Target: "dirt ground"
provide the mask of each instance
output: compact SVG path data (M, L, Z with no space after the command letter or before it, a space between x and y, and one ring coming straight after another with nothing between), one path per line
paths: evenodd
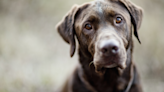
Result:
M91 0L68 0L70 1L62 0L0 0L0 92L56 92L55 90L60 86L69 75L71 71L78 62L77 52L76 50L76 55L72 58L69 57L69 44L65 43L56 31L55 26L62 18L71 7L72 5L77 4L81 4ZM164 0L130 0L143 8L144 12L143 22L139 31L139 35L142 43L140 45L134 37L135 47L133 57L133 59L137 65L138 69L140 73L143 86L145 92L164 92L164 29L164 17L163 19L164 11Z

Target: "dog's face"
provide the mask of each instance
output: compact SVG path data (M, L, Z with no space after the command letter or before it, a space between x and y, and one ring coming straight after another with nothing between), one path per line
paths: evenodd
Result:
M72 57L73 56L75 49L75 41L74 36L75 34L77 38L81 48L88 53L93 56L93 63L97 71L103 67L104 68L108 68L119 67L123 70L126 66L127 53L126 52L130 42L131 42L130 39L132 39L132 24L134 27L134 33L138 40L139 40L138 36L137 31L140 25L142 17L142 11L141 9L130 2L126 0L98 0L79 6L74 6L73 8L65 18L58 26L58 30L61 35L64 39L67 42L71 44L71 49L70 53Z
M87 49L92 54L93 58L93 63L98 71L100 69L103 67L108 68L110 68L118 66L122 68L125 68L126 57L126 48L128 45L128 40L130 39L131 35L131 20L130 15L128 11L125 7L122 6L118 3L100 0L101 1L95 1L90 3L88 7L82 11L80 13L77 17L75 21L75 29L76 35L80 44L81 45Z

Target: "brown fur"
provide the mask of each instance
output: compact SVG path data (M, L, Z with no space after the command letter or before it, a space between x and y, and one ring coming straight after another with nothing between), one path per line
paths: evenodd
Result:
M61 92L142 92L141 86L138 73L134 63L132 60L133 41L132 40L132 25L134 28L134 34L140 43L138 35L138 30L141 24L142 16L142 11L139 7L127 0L98 0L92 2L86 3L80 6L76 5L72 8L64 18L57 26L58 31L65 41L71 45L70 56L72 57L75 51L76 46L75 41L75 37L76 35L79 45L79 58L80 64L75 70L71 77L67 81ZM99 49L102 42L113 39L119 43L119 51L116 56L111 55L105 58ZM122 23L118 24L114 23L116 16L120 16L123 18ZM104 67L110 62L114 62L117 66L116 67L108 68ZM92 29L90 30L85 29L84 26L88 23L92 24Z

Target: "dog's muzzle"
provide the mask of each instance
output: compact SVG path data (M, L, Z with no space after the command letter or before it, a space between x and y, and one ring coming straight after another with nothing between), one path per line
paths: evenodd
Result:
M124 69L126 66L126 52L125 48L123 44L123 42L116 34L112 33L103 33L102 35L101 33L99 37L98 35L98 39L95 45L95 49L94 60L93 62L95 66L96 70L97 71L101 70L103 68L111 68L118 67L122 69Z

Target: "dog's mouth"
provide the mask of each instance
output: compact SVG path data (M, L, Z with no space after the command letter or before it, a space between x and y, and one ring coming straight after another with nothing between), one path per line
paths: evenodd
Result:
M121 69L125 69L126 65L124 64L120 64L122 63L118 64L120 63L110 62L109 63L103 64L94 64L96 72L97 71L101 71L102 68L113 68L117 67Z
M118 60L120 59L116 59L112 58L106 61L102 60L104 61L93 61L93 63L95 67L95 72L100 73L104 73L106 69L112 68L116 68L125 69L126 67L126 66L125 62L122 62ZM111 59L112 59L112 60L111 61ZM99 62L99 63L98 64L98 62Z
M110 62L105 65L103 66L106 68L112 68L117 66L118 65L113 62Z

